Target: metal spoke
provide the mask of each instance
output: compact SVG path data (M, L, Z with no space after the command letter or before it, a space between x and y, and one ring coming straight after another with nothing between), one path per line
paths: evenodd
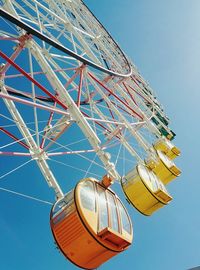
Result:
M27 161L13 169L4 174L0 176L0 180L1 180L7 176L13 173L14 172L15 172L29 163L34 159L31 159Z
M19 196L23 197L27 199L33 200L39 202L50 205L52 205L54 204L45 200L40 199L29 195L24 194L20 192L18 192L8 189L0 187L0 190L6 192Z

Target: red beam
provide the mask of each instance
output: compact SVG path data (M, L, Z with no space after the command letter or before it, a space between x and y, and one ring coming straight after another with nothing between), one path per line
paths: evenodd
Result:
M132 90L142 98L149 103L150 101L141 94L131 86L129 85L128 85ZM140 89L142 90L141 87Z
M29 146L20 140L18 138L8 131L1 127L0 126L0 131L1 131L10 137L19 144L27 149L29 149Z
M130 92L128 88L124 82L123 83L123 84L129 95L135 104L138 106L138 105L134 98Z
M123 108L118 104L114 103L116 102L111 101L111 103L117 107L122 110L129 115L132 116L132 114Z
M112 95L126 107L130 110L142 120L143 120L143 117L135 111L127 104L114 93L102 83L95 77L90 73L88 73L91 78L95 81L107 91Z
M10 37L2 37L1 35L0 40L18 40L18 38Z
M10 64L14 67L28 79L44 92L60 105L62 107L65 109L67 109L67 106L66 106L58 99L52 94L44 87L38 82L33 78L25 71L20 67L1 51L0 52L0 56L3 58Z
M13 53L10 57L9 59L12 61L14 61L23 49L26 41L32 37L30 36L26 34L27 35L24 35L18 38L17 40L21 41L20 42L19 44ZM11 62L10 64L7 60L7 62L1 69L0 75L5 74L5 73L9 68L11 64Z

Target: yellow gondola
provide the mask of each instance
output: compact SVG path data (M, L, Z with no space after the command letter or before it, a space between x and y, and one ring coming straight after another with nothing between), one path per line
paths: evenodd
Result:
M127 249L132 242L132 224L127 211L120 200L113 191L103 186L103 184L92 178L87 178L79 182L76 187L61 200L55 203L52 209L51 214L50 222L53 235L58 246L66 258L79 267L86 269L95 269L114 256Z
M173 159L180 155L180 153L181 153L179 148L172 144L172 142L165 138L160 138L160 139L156 141L153 145L156 150L159 150L166 154L166 156L170 158L171 159Z
M167 184L180 175L181 173L180 169L176 166L174 162L161 151L160 150L156 150L155 156L151 156L147 159L145 160L146 166L154 172L157 176L165 185Z
M172 198L167 191L163 183L159 180L155 174L144 165L140 164L133 170L128 173L122 180L122 187L125 194L129 202L140 212L145 215L151 215L160 208L164 206L170 202Z

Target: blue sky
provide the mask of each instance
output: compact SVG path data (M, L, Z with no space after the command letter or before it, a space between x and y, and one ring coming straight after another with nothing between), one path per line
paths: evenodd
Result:
M199 104L200 96L199 87L200 71L199 67L200 59L200 33L199 29L200 21L200 0L170 0L166 1L128 0L121 1L117 0L87 0L86 2L93 12L107 28L126 53L134 62L144 77L155 91L171 121L171 126L177 135L174 142L183 150L180 158L175 161L182 170L182 175L168 187L171 194L174 198L170 205L162 209L151 217L144 217L135 210L126 205L132 218L134 229L134 240L131 248L99 268L103 270L112 269L161 270L185 270L200 265L200 217L199 210L200 206L199 157L200 146L199 139L200 128L199 124L200 108ZM0 255L0 265L3 270L19 269L40 270L47 269L72 270L77 268L63 258L54 245L49 226L49 216L50 206L24 199L4 192L0 192L0 210L1 214L0 223L0 240L1 244ZM33 162L4 181L1 186L10 188L14 187L19 191L38 195L43 198L48 198L49 190ZM14 164L15 160L11 158L6 160ZM23 186L26 181L28 186ZM62 174L68 173L64 170Z

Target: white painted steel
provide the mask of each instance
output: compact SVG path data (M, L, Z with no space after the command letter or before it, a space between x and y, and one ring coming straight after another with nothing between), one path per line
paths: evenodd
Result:
M85 65L79 60L60 51L43 41L31 37L26 43L25 48L28 52L30 70L26 72L33 78L42 74L47 84L51 86L51 92L64 106L63 108L38 98L36 87L32 81L31 86L31 93L25 93L20 97L14 96L24 93L18 89L13 88L1 81L2 90L0 94L13 119L30 149L30 153L4 152L5 155L30 155L35 160L48 183L55 190L57 197L61 198L64 194L49 166L48 157L74 154L80 156L87 153L95 153L103 165L98 164L109 174L113 181L119 180L121 176L117 167L122 152L125 161L125 150L134 161L143 163L143 153L151 155L151 141L144 136L142 132L149 134L155 139L161 135L158 128L163 127L170 132L169 128L165 126L155 114L155 109L163 116L165 116L152 90L133 64L131 64L132 72L129 77L113 76ZM114 72L125 74L129 72L129 64L119 48L102 26L87 9L81 0L65 1L55 0L30 1L26 0L18 1L6 0L3 7L22 21L27 23L60 44L64 41L70 45L75 53L85 57L97 65L107 68ZM59 142L59 138L69 130L74 125L78 126L80 131L84 134L86 141L90 143L90 148L71 150L64 144ZM17 102L33 107L35 128L32 134L16 106ZM38 112L43 110L48 111L59 116L57 120L46 126L43 130L39 130ZM15 34L0 30L0 35L7 38L20 36L26 32L21 29L15 28ZM81 101L79 106L76 99L80 83L79 78L81 68L83 72L83 85L81 89ZM20 74L5 74L5 81L13 78L24 79ZM129 88L135 99L136 103L132 100L122 83L134 88L135 92ZM89 74L93 74L98 81L110 89L112 93L108 93L100 84L94 81ZM88 169L82 171L88 173L94 164L95 158L84 158L90 161ZM118 152L110 155L107 151L117 146ZM159 122L159 126L155 126L150 119L154 118ZM137 85L133 78L140 80L143 86ZM34 60L38 66L42 70L34 70ZM42 137L45 147L41 148L39 142ZM18 44L18 40L13 40L13 44ZM62 146L66 151L58 151ZM51 150L51 146L60 146ZM53 161L62 164L62 161ZM83 9L81 13L80 7Z

